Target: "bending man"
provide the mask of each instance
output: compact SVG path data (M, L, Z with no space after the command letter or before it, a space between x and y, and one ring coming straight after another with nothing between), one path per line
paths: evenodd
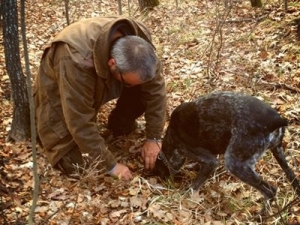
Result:
M110 113L108 120L108 127L115 137L128 134L136 128L136 119L144 113L146 124L146 139L141 151L146 169L153 169L159 151L160 141L165 121L166 93L164 79L161 74L160 63L156 55L149 31L144 25L130 18L120 17L98 17L77 22L67 27L55 37L51 44L44 52L38 74L35 81L34 90L37 130L40 143L43 148L46 157L52 166L67 174L74 173L76 165L82 166L84 162L82 155L87 154L90 159L99 159L103 167L112 175L127 180L132 179L132 174L126 165L118 163L105 144L105 140L101 136L98 131L96 118L101 106L112 99L118 98L116 106Z

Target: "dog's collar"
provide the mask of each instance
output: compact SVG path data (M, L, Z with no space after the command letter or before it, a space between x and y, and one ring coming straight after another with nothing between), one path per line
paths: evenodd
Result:
M158 159L162 161L163 161L163 162L167 168L168 168L171 175L172 176L173 176L179 172L179 170L175 170L171 165L167 159L165 155L161 150L158 155Z

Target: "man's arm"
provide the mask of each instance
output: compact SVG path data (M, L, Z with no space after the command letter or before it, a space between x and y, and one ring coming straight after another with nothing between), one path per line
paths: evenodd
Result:
M145 168L146 170L150 170L154 168L155 163L157 156L160 151L161 147L161 139L164 126L165 122L166 110L166 91L164 78L161 74L161 69L160 64L158 61L156 77L152 82L142 85L142 98L145 103L146 107L145 115L146 125L146 140L142 148L142 156L144 160Z

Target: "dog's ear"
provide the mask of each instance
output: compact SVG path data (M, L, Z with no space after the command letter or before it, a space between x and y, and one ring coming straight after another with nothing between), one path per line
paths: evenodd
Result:
M188 123L188 125L191 125L195 120L198 116L197 108L197 104L194 102L185 102L187 103L183 103L176 108L173 112L171 116L170 125L173 128L180 127L180 124L184 124Z
M173 112L171 116L171 118L169 126L172 132L173 139L178 139L180 143L190 143L192 146L197 144L196 139L197 141L198 134L198 130L200 125L199 122L199 116L197 108L197 104L194 102L186 102L188 103L183 103L176 108Z

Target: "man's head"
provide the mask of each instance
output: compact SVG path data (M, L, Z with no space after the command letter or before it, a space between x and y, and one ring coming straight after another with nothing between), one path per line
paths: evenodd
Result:
M108 63L111 71L114 77L128 86L132 86L144 83L150 81L155 77L156 73L156 68L157 58L153 47L150 43L143 39L137 36L125 36L117 40L113 46L111 52L111 58Z

